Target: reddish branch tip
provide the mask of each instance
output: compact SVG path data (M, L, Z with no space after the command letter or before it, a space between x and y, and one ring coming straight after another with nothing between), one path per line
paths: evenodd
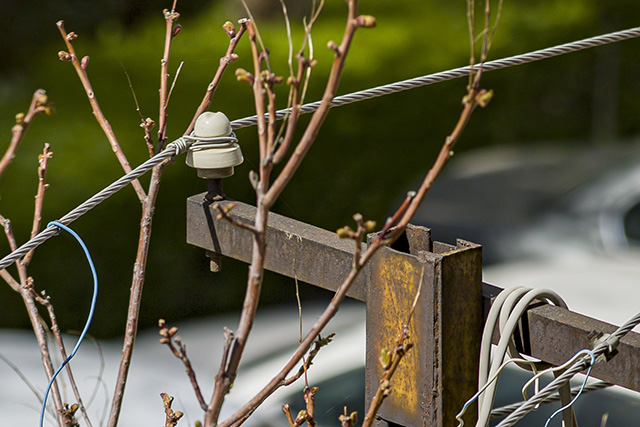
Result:
M64 22L63 20L59 20L56 24L59 28L62 28L64 26Z

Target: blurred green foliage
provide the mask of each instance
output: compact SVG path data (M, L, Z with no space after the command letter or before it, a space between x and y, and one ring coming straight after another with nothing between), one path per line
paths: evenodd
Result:
M0 87L0 128L7 145L15 113L26 110L33 90L44 87L58 112L52 117L37 116L0 185L0 212L12 220L19 241L25 241L30 231L38 154L46 141L52 145L44 221L58 218L123 173L92 115L84 92L71 65L57 60L57 51L64 48L62 40L55 41L55 18L66 18L66 29L81 34L75 43L79 55L90 55L88 72L98 99L132 165L140 164L148 156L125 71L130 77L144 115L156 119L160 62L165 24L156 2L140 0L128 6L115 1L108 7L81 9L78 1L52 8L46 23L16 11L13 23L29 30L30 37L4 39L5 62ZM347 106L331 112L312 150L275 211L332 230L349 223L355 211L382 223L394 204L429 167L440 145L457 119L466 81L458 80ZM596 133L613 139L638 134L640 41L635 40L485 75L483 87L495 89L495 96L487 110L477 111L458 146L458 151L507 142L534 143L539 140L590 140ZM171 320L240 308L246 273L245 265L226 259L221 274L210 274L204 252L185 244L185 198L205 190L207 185L179 159L166 169L156 210L141 322L142 327L152 326L160 316ZM345 93L467 64L468 40L464 2L409 0L374 2L362 0L360 11L377 17L378 27L357 32L339 91ZM506 1L491 53L493 59L637 25L640 14L635 0L548 0L539 2ZM95 260L102 287L92 332L102 337L123 331L141 210L133 190L127 188L72 225L85 238ZM220 24L245 16L236 1L210 3L193 2L184 10L178 2L183 30L173 43L170 67L172 77L180 61L185 61L169 105L168 137L178 137L189 122L228 43ZM63 234L39 248L29 270L38 289L45 289L52 297L63 329L80 328L90 296L89 274L79 247ZM319 100L331 59L325 43L342 38L344 2L329 0L312 36L319 66L314 69L307 101ZM250 88L235 81L233 70L238 67L252 69L247 40L236 50L241 59L230 67L217 92L211 110L222 110L232 119L254 114ZM259 8L258 24L276 73L287 75L287 41L278 1L269 0L273 6ZM255 128L237 131L246 160L224 184L228 196L251 203L254 199L246 175L257 163ZM29 324L19 297L6 286L0 286L0 327L24 327ZM263 299L265 303L294 299L293 283L273 275L267 275ZM615 128L598 129L600 104L613 99ZM302 11L292 5L295 50L300 40ZM316 296L319 291L304 287L303 296ZM9 253L8 244L1 242L1 254ZM286 102L286 92L280 92L281 108Z

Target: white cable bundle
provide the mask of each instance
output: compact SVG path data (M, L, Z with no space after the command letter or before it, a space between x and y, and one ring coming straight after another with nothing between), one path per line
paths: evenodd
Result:
M549 366L543 362L527 359L519 353L512 338L520 319L534 301L544 301L567 309L566 302L555 292L548 289L533 289L521 287L516 287L503 290L493 302L486 321L482 337L478 381L478 391L465 405L457 418L459 422L458 426L462 427L464 423L461 417L470 403L477 398L478 402L478 420L475 427L488 427L497 386L497 378L502 370L510 363L515 363L524 368L536 372ZM492 360L491 360L491 345L493 333L498 323L499 327L500 338ZM506 362L502 363L507 353L511 359Z

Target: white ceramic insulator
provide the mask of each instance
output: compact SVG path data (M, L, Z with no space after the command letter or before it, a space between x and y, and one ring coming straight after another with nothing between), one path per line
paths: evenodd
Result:
M225 114L221 112L205 112L197 118L194 128L194 135L197 137L206 138L210 138L230 135L232 131L231 125L229 120Z
M242 153L240 147L237 143L231 143L230 145L222 147L215 147L190 150L187 154L186 160L186 164L191 167L198 169L198 176L209 179L216 178L224 178L233 175L234 167L242 163L243 159ZM194 126L194 136L197 138L214 138L224 136L228 136L232 134L232 130L230 122L226 115L221 112L205 112L198 117Z

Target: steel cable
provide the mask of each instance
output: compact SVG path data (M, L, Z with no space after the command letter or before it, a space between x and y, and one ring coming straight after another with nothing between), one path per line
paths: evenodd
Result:
M109 197L166 159L172 157L185 151L188 144L181 138L167 145L166 149L143 163L130 172L103 189L58 220L62 225L68 225ZM0 260L0 269L5 269L18 259L27 254L30 250L34 249L44 242L58 233L59 229L56 225L50 225L30 240Z
M640 27L620 31L584 39L497 60L486 62L482 65L483 71L492 71L529 63L561 55L633 38L640 37ZM470 65L410 79L335 97L332 102L331 107L335 107L420 87L467 76L471 69ZM257 124L257 115L231 121L232 128L237 129L251 126ZM301 114L311 113L317 110L321 104L321 100L301 106ZM276 118L281 119L289 113L291 109L283 109L276 112ZM480 64L473 66L476 70L480 68Z
M491 419L506 417L520 407L525 402L517 402L512 404L507 405L491 410ZM582 394L587 394L591 392L608 388L613 386L613 384L603 381L598 381L583 388ZM561 400L560 395L556 394L549 397L540 403L547 404ZM571 388L572 397L580 391L581 385Z
M640 26L630 29L610 33L510 57L484 63L482 67L484 71L491 71L510 67L603 45L633 38L640 36ZM132 181L145 173L164 160L178 155L184 152L193 141L188 137L178 139L167 145L166 149L143 163L136 168L96 194L58 220L66 226L115 193ZM470 65L446 71L406 80L348 94L336 97L332 102L332 107L339 106L436 83L466 76L471 69ZM58 230L57 226L50 226L41 232L14 251L4 257L0 261L0 270L6 268L18 259L50 238L57 234ZM232 121L231 125L233 129L237 129L251 126L257 123L256 115ZM301 106L301 114L313 112L320 106L321 102L318 101ZM277 118L282 118L287 114L288 108L276 112ZM479 69L480 65L476 65L474 69Z
M538 393L525 402L503 420L495 427L510 427L515 424L528 413L550 396L579 372L588 367L590 356L584 356L561 375L556 378ZM617 346L621 338L627 334L640 323L640 313L638 313L593 349L593 353L598 361L600 357L606 354L610 354Z

